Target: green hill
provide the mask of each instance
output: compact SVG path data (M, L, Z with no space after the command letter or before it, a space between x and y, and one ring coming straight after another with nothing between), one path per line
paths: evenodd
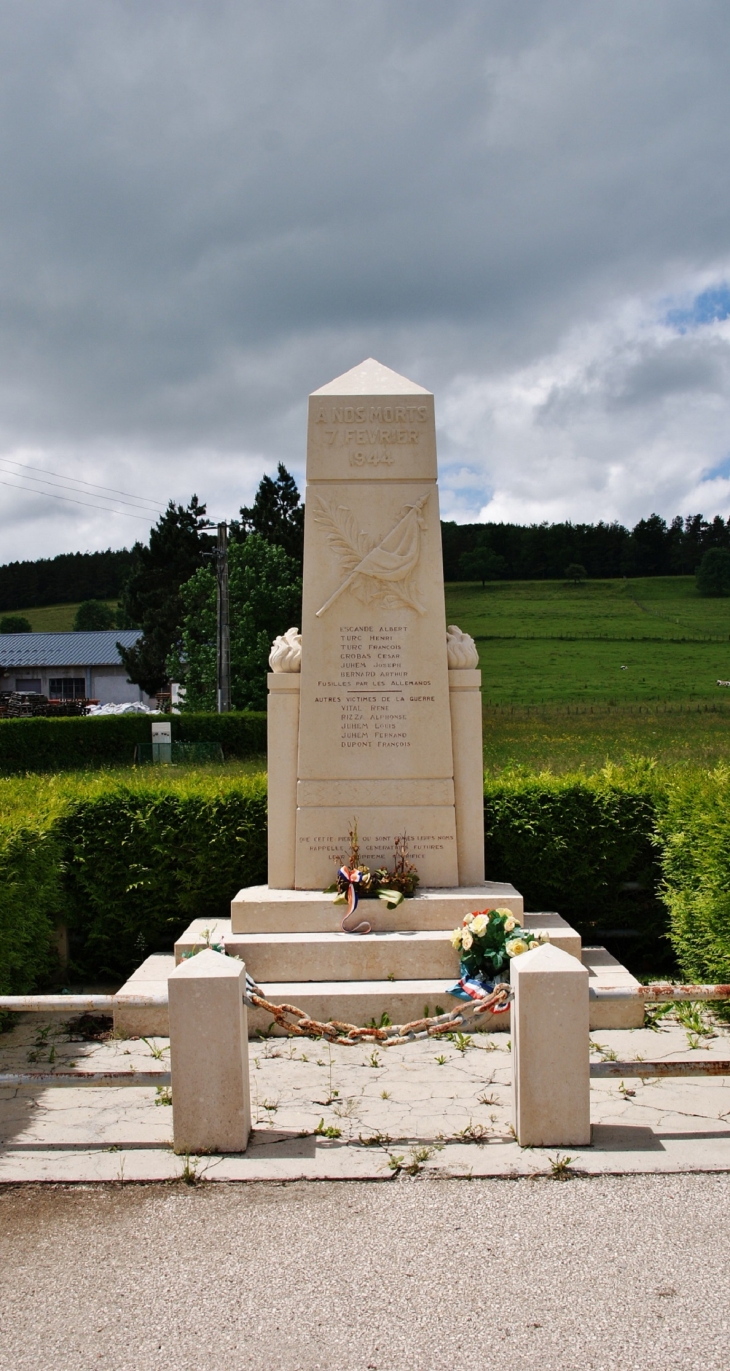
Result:
M730 599L703 599L697 594L692 576L587 582L577 586L554 581L510 582L447 586L447 618L475 637L480 656L485 703L519 705L585 703L619 704L717 700L722 694L716 679L730 679Z
M72 630L76 612L79 606L78 602L43 606L38 608L7 609L0 611L0 616L16 614L22 616L30 622L32 631L37 632L63 632ZM115 610L117 606L117 599L105 601Z

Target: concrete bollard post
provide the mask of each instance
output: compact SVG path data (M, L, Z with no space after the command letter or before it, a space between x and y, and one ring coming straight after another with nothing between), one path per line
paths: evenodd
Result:
M242 1152L247 1146L251 1125L248 1052L247 1011L243 998L245 987L245 965L240 961L207 949L177 966L168 981L174 1148L177 1153Z
M535 951L522 954L511 961L511 982L515 992L512 1010L513 1122L520 1146L585 1146L590 1144L589 1007L588 972L575 957L547 943Z

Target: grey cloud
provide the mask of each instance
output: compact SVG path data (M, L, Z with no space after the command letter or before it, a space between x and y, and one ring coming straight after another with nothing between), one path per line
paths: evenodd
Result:
M721 268L728 258L730 88L727 81L727 12L722 0L616 0L608 7L586 0L462 0L446 7L441 0L276 0L276 4L180 0L42 0L5 6L0 21L0 449L44 452L49 466L69 452L86 478L102 480L119 465L158 497L186 498L193 486L233 510L263 470L282 458L301 474L306 392L371 353L445 396L461 376L503 377L552 353L570 329L599 320L618 298L674 291L691 274ZM614 403L642 407L660 389L711 386L714 362L700 353L626 368ZM453 494L462 518L477 513L470 494L494 484L481 453L474 480ZM444 432L444 465L473 469L472 452ZM49 538L74 547L74 524L60 515L45 519ZM0 516L27 518L3 489Z

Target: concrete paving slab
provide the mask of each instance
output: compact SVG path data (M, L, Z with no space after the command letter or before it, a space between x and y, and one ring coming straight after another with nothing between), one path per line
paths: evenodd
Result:
M271 1038L249 1044L253 1125L252 1138L245 1155L185 1160L172 1152L172 1111L155 1088L62 1089L29 1087L0 1089L0 1181L120 1182L179 1178L187 1164L206 1180L386 1180L400 1173L466 1177L521 1176L550 1173L557 1149L520 1149L511 1133L511 1057L507 1035L481 1033L462 1041L418 1042L397 1048L331 1047L317 1040ZM587 1174L701 1171L730 1171L730 1078L593 1080L591 1090L592 1146L570 1149L573 1168ZM167 1039L107 1037L104 1041L70 1041L68 1024L57 1016L26 1015L0 1039L0 1071L69 1069L72 1063L89 1070L170 1069ZM670 1018L660 1019L657 1029L607 1030L592 1034L592 1060L688 1060L730 1056L730 1030L705 1016L711 1034L691 1049L686 1031Z

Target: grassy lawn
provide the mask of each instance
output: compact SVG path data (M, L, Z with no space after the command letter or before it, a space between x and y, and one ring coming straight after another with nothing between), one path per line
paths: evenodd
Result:
M668 702L719 702L725 697L716 680L730 678L730 599L702 599L695 591L693 578L657 578L653 579L592 582L577 587L556 582L493 583L487 586L459 585L447 586L447 619L474 636L480 656L485 704L495 705L602 703L608 705Z
M563 772L580 768L590 770L639 754L654 757L662 764L689 763L709 766L730 758L730 691L716 685L717 679L730 679L730 600L699 598L692 577L587 582L583 587L556 582L513 582L446 586L447 618L475 637L482 667L485 729L485 764L491 773L513 765Z
M730 700L725 704L628 705L609 706L484 706L484 758L486 771L492 775L516 767L561 774L578 771L596 772L608 764L622 765L639 756L652 758L662 766L687 765L710 767L730 760Z
M25 618L30 622L32 631L37 632L55 632L72 631L76 612L78 608L78 603L43 606L45 607L18 610L14 609L5 609L0 611L1 615L17 614ZM115 599L104 602L116 610L118 601Z

